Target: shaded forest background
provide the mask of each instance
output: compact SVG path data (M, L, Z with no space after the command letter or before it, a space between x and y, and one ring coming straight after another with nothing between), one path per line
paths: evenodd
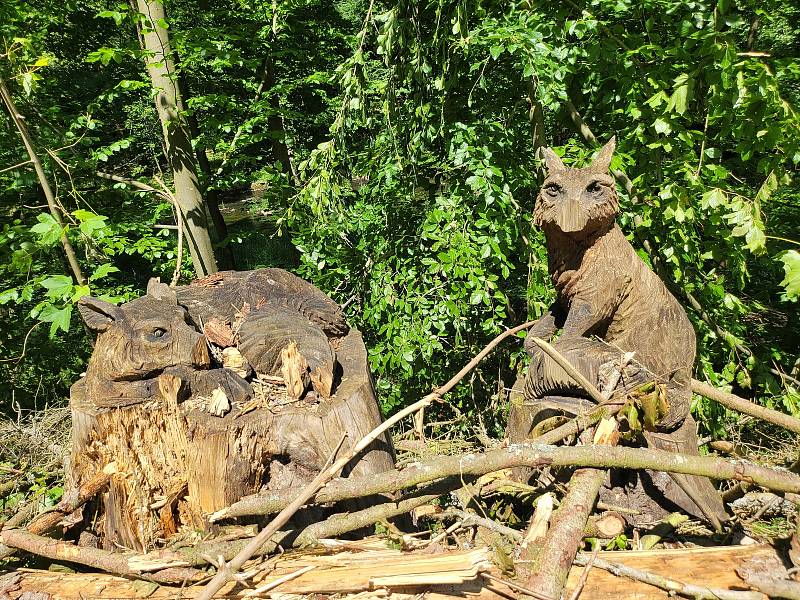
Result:
M542 235L531 227L530 215L540 179L537 148L550 144L569 161L588 161L596 144L616 134L623 230L687 308L698 334L697 377L800 416L800 318L800 182L800 5L774 1L605 0L552 2L247 0L146 2L6 0L0 4L0 75L26 127L56 200L51 211L17 128L5 108L0 123L0 411L6 415L65 402L69 386L85 368L91 345L72 305L83 294L124 302L142 293L150 276L172 280L178 254L173 199L178 192L154 98L159 99L146 65L155 55L141 43L150 32L168 36L172 51L166 70L181 95L166 132L187 131L194 150L182 158L195 171L218 268L284 267L310 280L345 306L350 321L364 332L383 410L389 413L446 380L498 332L541 314L552 298ZM486 364L460 390L443 414L461 413L496 434L504 420L503 388L510 386L523 358L518 343ZM746 422L698 399L694 410L709 433L725 438ZM74 250L83 281L65 257L62 233ZM188 254L180 266L183 283L195 276ZM214 218L217 204L227 224Z

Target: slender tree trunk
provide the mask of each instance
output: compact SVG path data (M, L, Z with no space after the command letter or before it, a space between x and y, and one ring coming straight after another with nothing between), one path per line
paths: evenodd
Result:
M197 168L188 125L185 118L181 113L182 100L179 92L174 63L167 30L160 25L166 17L163 4L156 0L136 0L137 10L148 17L149 22L142 31L143 46L148 52L146 63L153 87L157 92L155 97L156 107L164 134L167 158L173 173L175 195L185 227L190 254L196 274L201 277L218 270L208 225L205 206L197 174Z
M22 139L38 178L52 216L62 229L60 240L73 275L77 283L81 285L86 284L86 279L83 274L74 250L63 229L63 224L60 212L42 164L35 151L28 131L21 115L18 111L9 90L6 85L4 80L0 77L0 95Z
M221 266L225 269L235 269L235 261L230 244L224 242L228 235L227 227L220 209L216 190L210 188L212 180L212 172L205 147L198 146L195 150L195 154L202 176L201 185L216 236L215 242L219 243ZM179 108L183 112L185 103L191 93L184 77L178 74ZM200 130L199 125L194 115L187 115L187 122L192 139L198 139Z

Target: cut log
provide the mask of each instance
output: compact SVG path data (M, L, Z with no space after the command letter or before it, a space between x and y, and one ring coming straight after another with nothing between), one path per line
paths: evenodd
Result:
M625 519L619 514L612 512L608 512L602 515L591 516L588 521L584 533L584 537L594 537L604 539L612 539L624 533L626 525Z
M113 461L120 472L112 477L107 494L102 497L96 521L105 548L123 547L138 551L152 550L158 541L184 526L207 527L206 515L263 489L278 490L308 483L316 474L346 433L345 449L356 442L381 422L361 334L354 329L339 341L338 358L342 378L331 400L290 402L283 386L273 386L276 397L271 392L246 403L232 401L230 411L221 418L208 413L192 399L179 401L180 382L164 374L158 379L161 396L147 402L116 408L100 406L97 398L86 398L81 385L74 385L70 401L73 417L72 454L69 481L75 487ZM343 474L370 475L394 468L393 453L389 435L384 435L365 452L350 463Z

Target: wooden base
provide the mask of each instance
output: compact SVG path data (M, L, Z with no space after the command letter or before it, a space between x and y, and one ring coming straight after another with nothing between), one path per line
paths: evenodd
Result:
M78 486L114 460L119 473L114 476L100 503L96 529L105 548L124 547L139 551L151 550L183 526L207 529L207 515L263 488L280 489L304 485L314 477L346 434L345 449L382 422L368 369L366 352L360 333L353 329L339 341L337 357L343 371L334 398L276 404L265 401L234 406L221 418L192 406L192 402L179 403L169 380L159 379L163 398L125 407L111 408L98 406L98 399L83 397L80 385L73 386L71 401L73 428L70 485ZM392 442L386 434L343 472L367 475L394 468Z

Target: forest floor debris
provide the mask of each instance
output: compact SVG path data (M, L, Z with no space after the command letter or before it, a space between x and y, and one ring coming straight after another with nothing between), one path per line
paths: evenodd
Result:
M46 590L52 600L96 593L96 597L174 597L178 584L183 598L239 597L321 594L404 598L424 590L434 597L541 597L526 585L528 558L516 551L533 508L549 498L557 508L570 508L560 480L548 475L525 485L510 479L512 465L546 465L545 472L570 465L586 467L624 466L687 470L747 482L728 506L734 517L723 532L711 532L704 523L677 517L660 529L625 528L625 532L602 538L595 525L606 516L624 523L625 507L603 505L587 511L587 530L572 536L578 553L567 572L562 595L591 598L617 598L622 588L628 597L657 598L671 594L751 600L772 592L793 593L797 585L784 565L797 558L797 507L800 496L792 450L778 448L769 455L780 468L753 464L754 452L746 460L679 456L651 450L597 445L559 447L536 444L492 443L487 451L445 429L442 439L420 439L417 427L396 438L401 469L365 479L333 479L319 491L255 494L212 516L218 534L199 536L185 530L162 549L143 554L113 552L74 544L69 513L77 508L86 491L71 490L57 507L33 519L46 506L61 500L63 461L57 449L66 447L67 418L44 411L36 422L1 423L0 433L14 442L2 447L0 463L1 508L0 541L28 552L7 560L4 566L17 572L0 580L0 596L15 599L27 590ZM283 519L257 533L259 527L235 525L278 511L290 518L304 503L328 516L301 527ZM29 568L45 564L29 555L106 572L55 574ZM360 512L331 513L339 500L368 496L383 498ZM469 369L469 365L448 384L401 413L408 416L442 394ZM282 395L278 381L268 381L260 403ZM30 472L50 468L52 476L36 488ZM64 541L43 536L60 518ZM537 526L545 533L529 543L542 545L553 516ZM211 590L206 582L224 572L221 590ZM362 532L353 539L338 539L354 529ZM31 443L46 444L47 452L31 449ZM101 488L107 477L100 473L94 494ZM566 425L571 435L587 427ZM116 577L107 572L134 577L133 581ZM322 471L334 476L337 465ZM779 549L789 541L789 554ZM581 552L602 549L596 556ZM757 481L774 491L758 489Z

